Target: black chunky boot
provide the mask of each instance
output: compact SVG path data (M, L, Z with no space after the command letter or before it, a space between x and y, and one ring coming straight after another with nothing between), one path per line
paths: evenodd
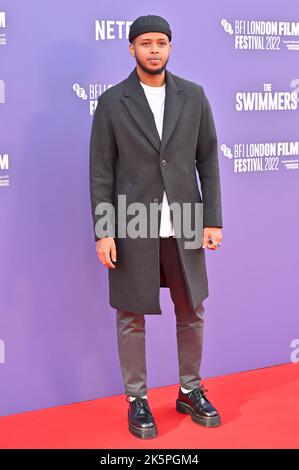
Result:
M176 401L176 410L181 413L185 413L191 415L191 419L195 422L204 426L209 427L216 427L220 426L221 422L221 418L217 410L211 403L207 398L205 394L208 390L201 385L200 387L197 387L186 394L182 392L181 387L178 393L178 397Z
M128 423L129 431L135 436L142 439L155 438L157 435L157 427L153 416L146 398L138 397L131 401L128 395L125 400L129 403L128 416Z

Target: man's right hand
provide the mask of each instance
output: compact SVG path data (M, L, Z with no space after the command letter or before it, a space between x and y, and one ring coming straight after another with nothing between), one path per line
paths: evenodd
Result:
M116 247L115 242L113 237L105 237L96 241L96 251L98 258L103 265L110 268L115 269L116 266L111 262L117 262L116 253ZM111 257L110 259L110 255L111 253Z

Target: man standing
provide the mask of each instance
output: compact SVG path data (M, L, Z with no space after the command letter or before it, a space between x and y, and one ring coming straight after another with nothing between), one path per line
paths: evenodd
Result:
M156 14L138 17L132 24L129 33L129 52L136 62L136 67L126 79L110 88L99 96L93 120L90 145L90 194L97 255L102 264L109 268L109 304L115 308L119 358L128 404L128 422L130 433L142 439L157 437L157 426L148 402L146 380L145 334L145 314L162 314L159 299L160 287L169 287L175 310L180 383L176 405L176 411L190 414L193 421L204 426L220 426L220 414L205 395L207 391L201 383L200 368L203 344L204 312L203 300L209 295L204 249L218 250L222 237L221 194L216 130L209 102L202 86L172 74L166 67L170 54L172 33L166 20ZM106 210L106 233L103 233L101 205L114 207L117 217L121 211L119 195L125 196L128 204L142 203L147 210L142 222L153 224L149 206L159 204L158 225L158 237L146 236L137 237L122 235L133 219L125 223ZM188 237L175 220L171 207L176 204L181 208L186 203L192 207L191 221L199 232L200 227L194 214L196 204L203 207L200 243L188 248L186 244ZM196 179L196 169L200 178L201 194Z

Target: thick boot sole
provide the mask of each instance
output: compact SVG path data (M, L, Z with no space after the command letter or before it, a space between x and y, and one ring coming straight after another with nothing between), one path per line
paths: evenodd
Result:
M151 439L157 437L157 426L155 425L149 428L139 428L129 423L128 427L130 432L136 437L143 439Z
M176 409L178 412L187 414L191 415L191 418L195 423L200 424L207 427L217 427L221 425L221 419L220 415L213 416L211 417L207 417L195 415L194 411L187 405L184 403L178 400L176 400Z

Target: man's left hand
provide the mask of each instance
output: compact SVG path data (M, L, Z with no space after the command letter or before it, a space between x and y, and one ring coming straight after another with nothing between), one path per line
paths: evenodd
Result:
M202 247L204 248L208 248L212 250L214 250L218 249L222 240L222 232L221 228L215 227L205 227L204 230L203 243Z

